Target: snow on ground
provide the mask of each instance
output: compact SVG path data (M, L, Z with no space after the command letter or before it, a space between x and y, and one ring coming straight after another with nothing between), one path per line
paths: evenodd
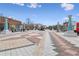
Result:
M58 33L61 37L66 38L64 39L68 41L76 47L79 47L79 36L75 37L70 37L64 36L64 34L65 33L62 32Z
M46 32L44 36L45 40L44 45L44 55L47 56L54 56L58 54L59 53L55 51L56 47L55 48L54 44L51 40L51 38L48 32Z

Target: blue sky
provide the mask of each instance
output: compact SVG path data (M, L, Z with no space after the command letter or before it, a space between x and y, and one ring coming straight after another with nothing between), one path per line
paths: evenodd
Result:
M33 23L39 23L47 25L53 25L58 23L56 22L62 23L67 20L67 16L69 15L73 15L73 20L75 21L79 21L79 4L74 4L64 3L66 4L62 3L64 4L58 3L45 3L41 4L40 2L40 4L32 3L29 4L28 2L28 4L24 3L4 3L0 4L0 15L2 15L3 13L4 16L11 17L15 19L19 20L23 22L26 22L26 19L29 18L30 18Z

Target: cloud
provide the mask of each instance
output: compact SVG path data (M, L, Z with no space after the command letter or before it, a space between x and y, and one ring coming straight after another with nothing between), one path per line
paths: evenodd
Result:
M75 16L79 16L79 12L78 14Z
M8 16L8 18L13 18L10 16Z
M68 20L70 18L66 17L65 16L64 20ZM73 19L76 17L72 16Z
M27 7L32 8L37 8L40 7L38 8L42 7L40 4L36 3L31 3L27 4ZM13 4L21 6L25 6L25 4L23 3L11 3Z
M68 20L68 17L65 17L64 20Z
M11 3L14 4L21 6L24 6L26 4L22 3Z
M63 10L70 11L68 10L73 10L74 9L74 5L72 4L67 3L63 3L62 2L61 7L65 9Z
M32 8L37 8L42 6L36 3L29 3L31 4L27 5L27 7Z
M77 17L73 16L72 16L73 19Z

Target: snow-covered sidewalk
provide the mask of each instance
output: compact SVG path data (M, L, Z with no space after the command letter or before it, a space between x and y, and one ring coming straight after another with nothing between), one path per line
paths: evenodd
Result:
M44 52L43 52L45 56L54 56L58 54L59 53L55 51L56 47L55 48L53 41L52 43L51 38L48 31L47 30L44 36L45 41L44 42Z
M64 33L62 32L56 32L58 35L62 37L66 40L72 44L76 47L79 47L79 36L73 37L64 36Z

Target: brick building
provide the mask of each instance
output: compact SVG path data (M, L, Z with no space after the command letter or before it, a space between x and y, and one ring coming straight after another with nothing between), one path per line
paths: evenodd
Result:
M12 30L13 27L15 30L18 30L21 24L21 21L20 21L10 18L7 17L8 21L9 30ZM0 17L0 31L2 31L4 29L5 17L1 16Z

